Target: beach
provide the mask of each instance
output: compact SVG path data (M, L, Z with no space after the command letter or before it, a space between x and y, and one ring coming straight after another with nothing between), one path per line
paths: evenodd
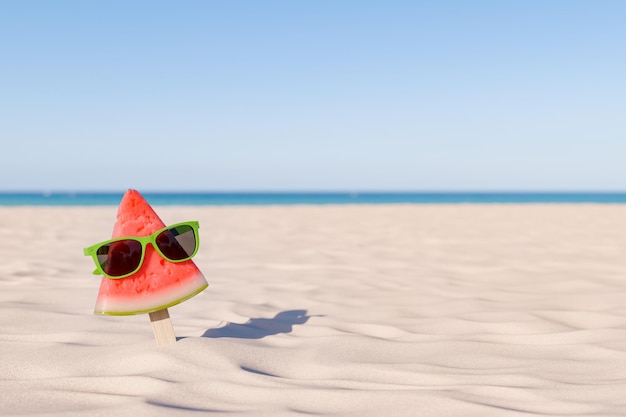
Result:
M154 206L165 223L199 220L201 247L194 260L210 284L204 292L169 309L178 342L157 348L147 315L113 317L92 314L101 277L92 275L94 261L82 255L83 248L111 237L117 206L0 207L0 416L113 416L117 417L217 415L240 416L520 416L626 416L626 232L626 205L596 204L399 204L395 205L245 206Z

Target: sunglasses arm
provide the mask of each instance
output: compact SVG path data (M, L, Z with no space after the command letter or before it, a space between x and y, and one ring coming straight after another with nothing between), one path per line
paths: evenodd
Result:
M87 256L92 256L92 247L88 248L85 248L84 251L84 255ZM94 275L101 275L97 268L91 273Z

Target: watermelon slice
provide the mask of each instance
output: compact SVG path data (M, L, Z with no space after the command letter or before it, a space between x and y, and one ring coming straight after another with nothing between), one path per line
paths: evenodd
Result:
M131 315L155 312L177 304L190 298L204 290L208 285L205 278L192 260L176 263L169 262L161 257L152 246L147 244L144 262L140 269L134 274L121 279L102 278L94 312L94 314L113 315ZM141 194L135 190L129 189L121 200L113 233L112 238L128 236L147 236L166 226Z

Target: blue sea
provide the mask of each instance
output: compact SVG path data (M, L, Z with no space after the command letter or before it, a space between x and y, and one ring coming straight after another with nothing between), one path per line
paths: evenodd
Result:
M141 192L151 205L207 205L211 206L240 205L258 206L263 205L316 205L339 204L521 204L544 203L575 203L626 204L626 192L447 192L188 192L184 193L162 192ZM0 192L0 206L79 206L118 205L124 192L47 192L43 193L27 192Z

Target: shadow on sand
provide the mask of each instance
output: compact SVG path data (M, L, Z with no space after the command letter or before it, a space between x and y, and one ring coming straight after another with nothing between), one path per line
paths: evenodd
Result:
M301 325L307 322L311 316L307 315L307 310L291 310L278 313L274 318L252 318L244 324L231 323L221 328L208 329L202 336L208 338L223 338L228 337L232 338L255 339L260 339L269 336L284 333L290 333L293 329L293 325Z

